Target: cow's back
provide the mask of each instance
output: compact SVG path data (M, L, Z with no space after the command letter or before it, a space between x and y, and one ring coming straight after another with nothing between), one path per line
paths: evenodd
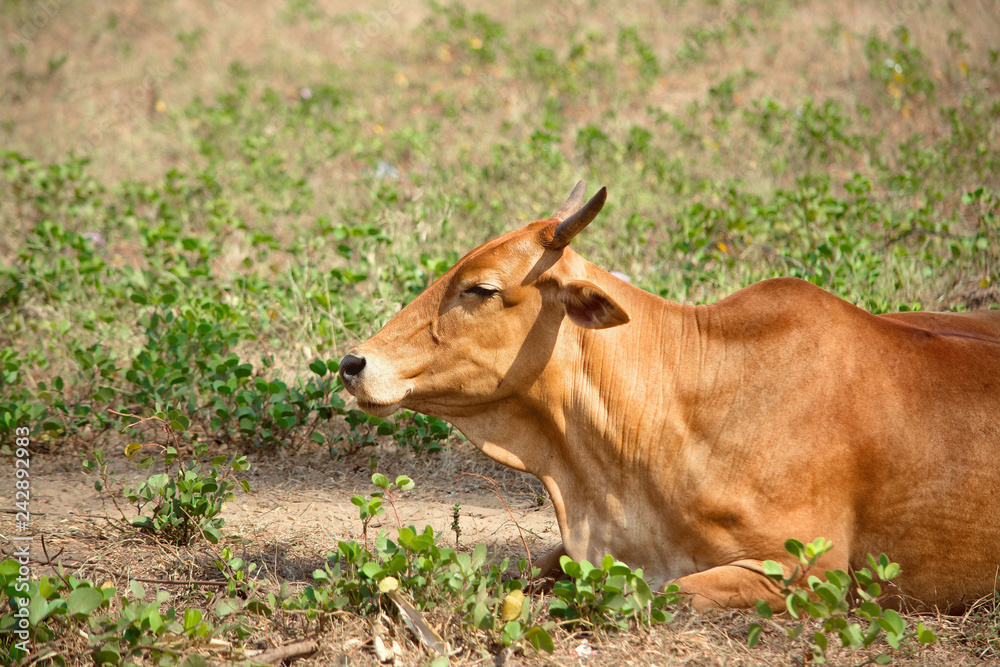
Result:
M980 336L1000 343L1000 310L982 310L978 311L960 313L942 312L925 312L921 311L883 314L879 317L936 333L964 336Z

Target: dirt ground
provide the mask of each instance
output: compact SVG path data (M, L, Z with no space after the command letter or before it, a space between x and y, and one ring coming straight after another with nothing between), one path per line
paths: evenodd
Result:
M416 489L400 494L396 507L403 525L430 526L453 540L451 528L454 504L460 504L460 546L484 542L512 557L525 556L514 522L518 524L532 553L539 556L559 544L555 515L538 480L492 463L467 443L459 443L439 454L420 457L388 447L379 452L374 469L367 453L336 462L325 449L283 458L259 458L243 476L250 484L250 493L242 493L224 509L225 533L239 536L249 556L276 576L289 581L311 581L311 573L339 540L362 540L358 510L350 501L352 496L377 490L370 482L372 472L382 472L391 478L404 473L415 479ZM32 519L40 534L45 534L51 555L64 548L64 561L82 564L99 551L91 541L96 534L111 542L114 535L104 516L120 517L114 505L93 488L96 477L82 471L79 460L68 455L47 460L38 455L32 462ZM134 485L141 477L120 452L110 468ZM387 502L387 513L374 519L369 528L369 540L381 529L394 530L397 522ZM511 511L507 512L490 484L474 474L486 475L497 482ZM13 477L0 479L0 497L13 498ZM13 515L4 513L0 521L12 525Z
M245 561L257 563L266 588L286 581L294 590L303 588L338 540L361 539L361 523L350 497L372 491L369 455L334 461L324 449L280 458L257 458L245 475L252 487L224 508L226 544ZM135 533L120 531L107 519L119 516L111 503L104 503L93 485L95 477L82 472L77 457L37 455L32 460L31 514L36 538L33 554L35 574L52 574L51 561L63 562L70 574L127 589L131 580L145 580L150 587L185 590L163 582L198 581L197 594L209 599L214 584L223 580L212 562L220 547L203 543L180 549ZM380 450L375 469L390 476L406 472L418 485L398 500L399 517L404 525L432 525L444 544L452 544L452 506L461 505L459 548L466 550L483 541L496 553L516 559L525 555L518 528L534 556L543 555L560 541L553 511L538 480L493 464L467 442L456 442L440 454L418 456L389 447ZM676 621L649 633L613 636L559 635L553 656L510 653L455 656L458 664L648 665L653 664L695 666L800 664L799 656L788 652L777 632L767 633L760 647L746 648L746 630L754 617L735 611L696 615L679 609ZM982 624L975 619L926 618L921 620L946 634L945 641L916 657L896 657L895 665L965 665L996 664L992 654L977 656L983 645L972 641ZM320 639L320 652L294 665L379 665L370 645L375 631L369 620L345 616ZM399 665L424 665L429 657L401 627L391 628L404 650ZM14 507L0 502L0 534L14 533ZM139 478L118 448L111 467L132 482ZM369 538L382 527L393 533L396 521L390 507L370 528ZM261 633L249 644L265 650L288 639ZM0 475L0 498L13 498L13 475ZM860 655L832 653L833 664L858 664ZM495 479L510 512L506 510L490 483L475 474Z

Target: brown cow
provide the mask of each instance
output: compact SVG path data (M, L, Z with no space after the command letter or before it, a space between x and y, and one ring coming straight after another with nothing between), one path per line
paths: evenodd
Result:
M557 553L594 561L609 553L663 582L675 580L697 608L751 605L758 599L780 602L759 564L766 558L794 566L782 545L787 538L828 538L836 545L818 564L824 568L862 567L867 553L887 553L902 566L899 589L919 606L953 611L993 591L1000 564L1000 311L872 315L802 280L782 278L762 281L709 306L679 305L644 292L580 258L567 244L599 213L607 194L603 188L584 206L582 182L552 219L535 222L474 249L341 363L341 378L362 409L383 417L403 407L447 419L493 460L539 477L552 498L563 542Z

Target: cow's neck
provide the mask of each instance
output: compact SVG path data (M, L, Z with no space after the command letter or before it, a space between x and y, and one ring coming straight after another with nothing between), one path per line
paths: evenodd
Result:
M692 356L700 368L703 340L695 308L665 301L628 285L617 285L612 296L632 315L631 325L598 331L580 329L566 320L549 364L529 390L456 425L485 453L498 462L530 473L541 479L552 496L564 541L572 557L596 556L611 533L621 534L621 526L637 528L643 506L660 506L671 490L657 487L648 471L667 468L683 441L684 423L690 417L684 396L691 395L701 376L690 371ZM606 493L607 488L624 489L618 497Z

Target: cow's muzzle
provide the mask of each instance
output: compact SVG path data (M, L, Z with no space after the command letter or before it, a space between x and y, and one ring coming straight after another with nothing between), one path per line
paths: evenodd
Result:
M344 386L357 400L358 407L370 414L385 418L400 408L402 403L412 390L412 383L406 380L400 380L396 368L378 355L366 355L359 350L355 349L344 357L340 365L339 376Z
M355 394L355 388L366 365L366 359L349 353L343 359L340 364L339 375L345 387L350 393Z

